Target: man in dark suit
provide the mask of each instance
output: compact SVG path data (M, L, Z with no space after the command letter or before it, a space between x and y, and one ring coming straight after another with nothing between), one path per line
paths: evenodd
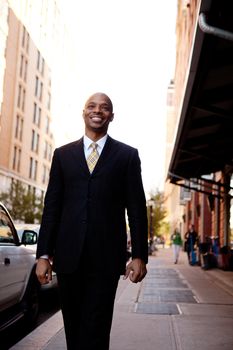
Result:
M84 106L83 116L85 124L85 134L83 138L55 150L52 162L49 182L46 194L37 251L37 266L36 273L40 282L44 284L51 280L52 264L57 274L67 345L68 350L105 350L109 349L109 340L115 295L120 275L130 279L134 283L140 282L146 274L146 267L148 250L147 241L147 217L146 204L141 175L140 160L136 149L113 139L107 135L108 127L114 116L112 103L109 97L102 93L96 93L89 98ZM125 211L127 211L130 230L132 249L132 258L126 267L127 255L127 241Z

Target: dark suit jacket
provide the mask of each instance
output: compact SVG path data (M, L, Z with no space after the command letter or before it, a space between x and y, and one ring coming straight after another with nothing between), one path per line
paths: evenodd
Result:
M106 143L94 170L92 174L89 173L83 149L83 139L71 143L56 149L53 156L48 187L45 198L45 202L40 231L37 252L37 258L44 254L48 254L54 257L54 264L57 272L72 272L78 267L81 255L86 254L93 259L93 264L106 271L124 273L126 264L126 248L127 244L125 208L127 209L132 243L132 258L142 258L147 263L148 250L147 241L147 217L145 197L141 177L140 160L136 149L115 140L108 136Z

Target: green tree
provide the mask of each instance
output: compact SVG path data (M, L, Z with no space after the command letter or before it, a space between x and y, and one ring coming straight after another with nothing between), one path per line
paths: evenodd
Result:
M160 236L164 235L163 229L164 227L164 220L166 216L166 210L164 207L164 194L158 190L157 189L155 193L151 192L150 194L150 198L147 203L148 220L149 226L149 231L148 235L150 239L155 236Z
M22 221L26 223L35 223L35 221L39 222L41 218L42 214L43 202L43 198L36 195L30 188L23 185L20 181L16 180L12 180L9 190L0 194L0 199L6 206L10 212L14 220Z

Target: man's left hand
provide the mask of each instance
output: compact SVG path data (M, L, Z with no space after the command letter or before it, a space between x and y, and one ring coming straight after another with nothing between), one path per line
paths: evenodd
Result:
M125 280L126 278L127 280L128 276L133 283L141 282L143 278L144 278L147 272L146 265L144 261L138 258L135 258L127 265L126 270L124 277Z

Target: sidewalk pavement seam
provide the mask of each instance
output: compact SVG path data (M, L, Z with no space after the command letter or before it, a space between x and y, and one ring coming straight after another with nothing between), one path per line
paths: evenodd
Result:
M175 321L175 316L173 315L171 315L171 322L170 322L172 330L173 336L175 341L176 349L179 350L183 350L183 347L182 347L180 339L178 330L177 325Z

